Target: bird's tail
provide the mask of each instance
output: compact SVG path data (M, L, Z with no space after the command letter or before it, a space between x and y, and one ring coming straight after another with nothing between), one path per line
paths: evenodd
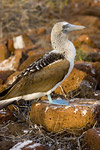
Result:
M5 100L0 100L0 109L2 109L13 103L13 102L17 100L14 99L9 99Z

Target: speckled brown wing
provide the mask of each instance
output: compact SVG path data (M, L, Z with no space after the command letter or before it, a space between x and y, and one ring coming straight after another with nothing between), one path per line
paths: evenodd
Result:
M67 60L59 60L45 67L40 70L36 71L35 72L30 74L27 76L23 76L23 78L19 78L21 79L10 89L8 93L5 97L4 99L6 99L10 98L24 95L34 93L42 92L46 92L53 88L56 84L62 80L63 80L63 79L68 72L68 71L70 64Z
M44 56L40 58L36 61L34 62L30 65L22 72L18 75L15 81L6 89L2 92L0 94L0 100L2 100L6 98L6 94L7 96L8 94L14 86L18 83L19 83L20 79L22 82L22 78L29 78L24 76L28 76L31 77L30 74L34 74L33 73L38 71L47 66L50 64L51 64L58 60L62 60L64 59L64 55L60 53L57 53L51 52L44 55ZM28 81L29 83L29 80Z

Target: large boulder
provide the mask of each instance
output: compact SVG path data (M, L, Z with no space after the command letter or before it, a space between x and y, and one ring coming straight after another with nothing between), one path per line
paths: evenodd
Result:
M84 130L85 129L94 125L95 121L96 112L95 110L96 104L100 103L100 102L96 101L97 100L85 99L73 99L69 100L69 105L59 105L49 104L45 102L43 103L44 102L33 103L32 107L31 108L30 114L30 118L34 125L35 124L39 124L46 128L46 130L53 132L58 132L63 130L76 132L77 133ZM100 109L100 106L99 107Z

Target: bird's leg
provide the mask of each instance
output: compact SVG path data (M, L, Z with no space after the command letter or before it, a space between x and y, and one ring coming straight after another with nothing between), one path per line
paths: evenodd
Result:
M53 102L51 96L49 95L47 95L49 102L50 103L52 103Z

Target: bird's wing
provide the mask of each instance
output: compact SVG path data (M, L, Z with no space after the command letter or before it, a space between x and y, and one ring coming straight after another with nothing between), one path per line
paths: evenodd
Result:
M42 58L37 61L31 65L24 71L20 74L16 80L12 85L12 87L8 90L6 95L4 99L7 98L7 99L10 98L25 95L33 93L44 92L46 92L53 88L56 84L62 80L63 80L64 76L68 73L68 70L70 65L68 61L63 58L65 57L61 54L53 53L51 53L46 56L46 55Z

